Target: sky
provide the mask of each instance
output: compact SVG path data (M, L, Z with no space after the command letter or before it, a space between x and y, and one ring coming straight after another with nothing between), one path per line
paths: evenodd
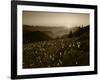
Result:
M89 14L79 13L72 13L58 12L45 12L41 11L43 12L37 11L23 11L23 19L22 17L23 21L23 25L30 25L37 26L35 25L42 26L47 26L51 27L55 26L58 27L56 26L70 27L74 27L83 25L83 26L91 24L90 23L90 18Z

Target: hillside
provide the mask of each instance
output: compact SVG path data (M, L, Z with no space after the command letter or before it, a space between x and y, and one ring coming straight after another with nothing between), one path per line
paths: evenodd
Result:
M89 38L89 27L91 26L87 25L89 26L80 27L76 27L76 29L73 33L73 29L68 33L70 34L66 34L61 37L64 38L78 38L82 39L85 38Z
M53 39L46 34L42 32L38 31L32 31L34 32L25 31L27 32L23 32L23 42L25 43L34 42L41 41L50 40Z
M27 25L23 25L23 32L30 32L39 31L45 34L54 39L58 37L62 37L61 36L69 33L71 31L69 29L63 26L33 26Z
M83 26L85 27L80 27L76 28L78 29L74 28L74 31L70 31L70 33L62 36L61 38L57 38L53 39L49 36L48 37L48 33L52 34L51 33L47 31L48 32L40 31L27 31L29 32L24 31L24 36L23 36L25 41L30 40L32 41L30 41L25 44L23 44L23 68L37 68L52 67L56 67L73 66L85 66L90 64L89 61L90 60L89 57L90 53L89 48L90 47L89 44L89 26Z
M89 38L89 26L79 27L72 28L71 30L65 29L61 27L56 28L58 27L41 27L37 26L39 27L27 26L22 26L24 27L23 32L23 41L24 43L33 42L41 41L50 40L58 38L64 39L64 38L68 39L66 38L75 38L84 39L85 37L85 39Z

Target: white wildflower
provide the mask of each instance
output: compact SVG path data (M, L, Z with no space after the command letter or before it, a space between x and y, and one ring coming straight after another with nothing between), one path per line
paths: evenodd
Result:
M76 63L77 64L78 64L77 60Z
M60 65L58 61L57 66L59 66Z
M71 44L69 44L69 47L71 47Z
M63 61L59 60L59 63L62 64L62 62Z

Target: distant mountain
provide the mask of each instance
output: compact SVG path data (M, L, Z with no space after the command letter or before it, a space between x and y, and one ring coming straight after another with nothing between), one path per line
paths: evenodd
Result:
M23 31L56 31L63 30L66 29L62 26L33 26L27 25L23 25Z
M41 31L50 37L54 39L56 38L56 34L55 36L54 33L51 31Z
M23 31L26 32L40 31L40 32L44 33L49 36L55 39L55 38L60 37L63 35L67 34L71 31L67 28L62 26L35 26L23 25Z
M38 27L28 26L24 25L23 28L23 42L25 43L30 42L34 42L41 41L50 40L58 38L71 38L78 37L80 39L88 38L87 39L89 38L89 27L91 26L87 25L89 26L79 27L75 27L70 29L62 27L45 27L41 26L43 27L37 26Z

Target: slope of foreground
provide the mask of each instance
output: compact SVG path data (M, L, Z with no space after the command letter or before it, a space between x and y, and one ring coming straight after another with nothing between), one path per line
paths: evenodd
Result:
M79 30L77 30L77 32L69 34L68 36L64 36L63 38L56 39L44 41L33 42L27 43L23 45L23 68L37 68L52 67L56 67L73 66L82 66L89 65L89 30L88 28L89 26L83 28L79 28Z

